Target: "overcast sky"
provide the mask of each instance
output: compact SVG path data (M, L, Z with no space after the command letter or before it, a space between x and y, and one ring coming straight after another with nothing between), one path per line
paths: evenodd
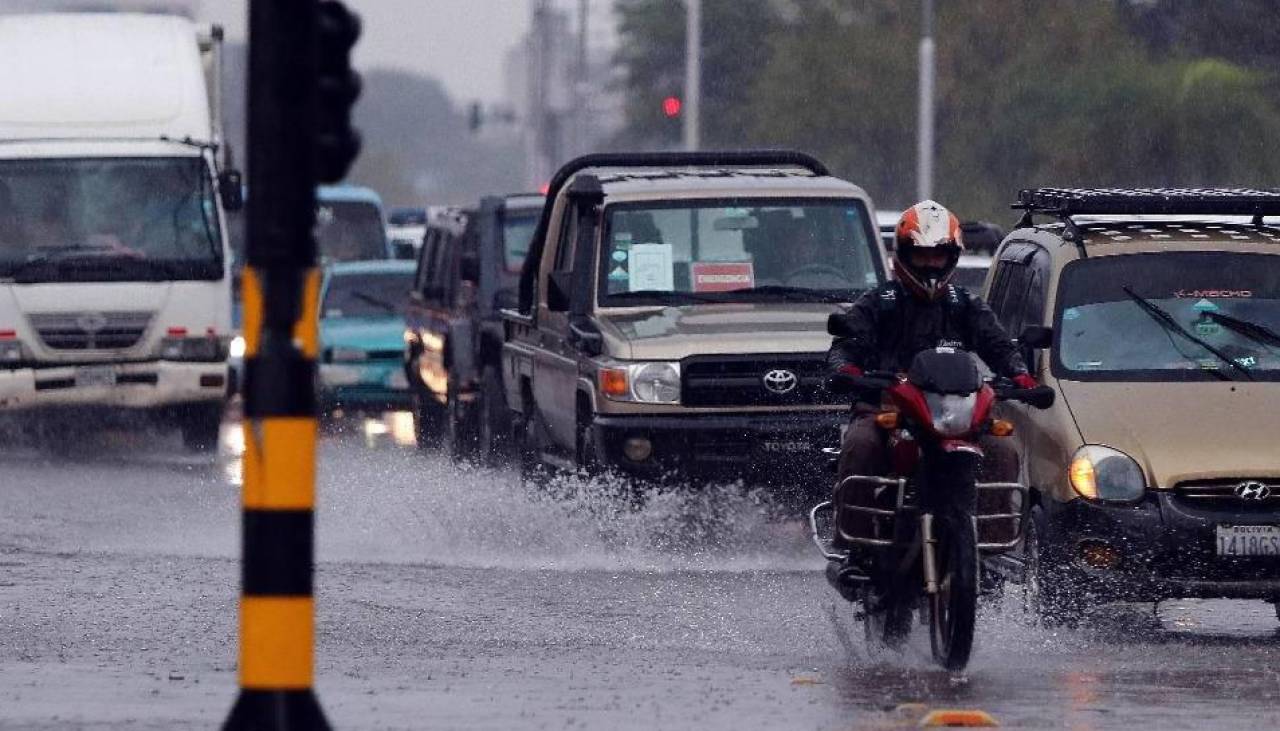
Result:
M530 27L532 12L532 0L344 0L363 17L363 33L356 51L356 63L363 68L392 67L414 71L440 78L454 98L461 102L473 99L496 100L502 96L504 55ZM204 20L222 23L232 38L241 39L245 36L245 1L241 0L202 0L200 7ZM590 0L592 36L611 35L611 26L606 16L610 0ZM578 0L553 0L553 5L577 12Z

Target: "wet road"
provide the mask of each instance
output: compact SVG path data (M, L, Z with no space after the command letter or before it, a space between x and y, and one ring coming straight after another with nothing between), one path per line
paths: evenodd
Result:
M871 729L912 727L926 707L982 708L1008 728L1277 728L1280 724L1280 626L1270 605L1250 602L1188 602L1102 608L1085 629L1055 632L1026 625L1012 597L983 611L975 660L964 679L932 669L923 631L902 655L871 659L864 650L861 627L829 590L798 522L771 520L756 498L726 487L656 499L642 510L627 509L605 486L581 486L571 499L544 502L527 496L510 474L463 468L394 444L404 425L396 421L327 437L322 448L319 526L317 691L335 728L528 728ZM59 458L30 449L4 448L0 457L0 728L165 728L219 725L235 696L238 505L237 432L230 428L218 458L185 456L176 443L138 435L105 435Z

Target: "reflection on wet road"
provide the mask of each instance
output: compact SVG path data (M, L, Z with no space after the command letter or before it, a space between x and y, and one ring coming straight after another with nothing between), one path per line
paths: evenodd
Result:
M1078 631L1028 627L1014 592L983 610L977 654L968 675L958 679L933 669L923 631L898 655L868 658L859 623L827 587L799 522L771 516L765 497L722 485L657 496L637 510L607 484L567 486L568 497L552 500L528 493L511 474L455 465L443 456L416 453L403 416L372 422L345 420L322 440L318 531L318 692L336 728L773 728L863 729L912 727L927 708L970 707L991 711L1006 728L1274 728L1280 725L1280 670L1276 615L1262 602L1181 602L1103 607ZM0 454L0 728L80 727L161 728L219 724L234 696L240 433L228 427L218 457L192 457L174 443L143 435L103 435L60 455L9 446Z

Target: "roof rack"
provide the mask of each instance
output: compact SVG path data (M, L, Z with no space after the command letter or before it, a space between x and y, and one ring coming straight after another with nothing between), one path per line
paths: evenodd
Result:
M1083 234L1070 217L1078 215L1183 215L1252 216L1254 226L1262 226L1264 216L1280 216L1280 189L1222 188L1037 188L1021 190L1012 208L1024 212L1016 227L1030 227L1034 225L1033 216L1037 214L1057 217L1066 226L1065 239L1075 243L1082 257L1086 257Z
M560 191L575 174L591 168L615 169L619 168L646 169L677 167L738 168L761 167L803 168L816 176L826 176L830 174L825 165L813 156L795 150L743 150L739 151L633 152L587 154L569 161L559 168L548 185L544 207L531 241L531 245L522 268L518 291L518 310L528 313L532 307L534 280L540 261L543 244L549 226L551 210Z

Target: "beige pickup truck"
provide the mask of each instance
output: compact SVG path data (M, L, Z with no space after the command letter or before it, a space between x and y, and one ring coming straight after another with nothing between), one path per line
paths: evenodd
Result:
M796 152L595 154L569 162L554 178L522 275L517 308L504 311L503 375L522 470L528 477L550 470L620 473L643 481L741 479L781 486L828 489L821 447L835 444L848 407L824 389L827 316L886 278L885 260L868 195L854 184L832 177L818 160Z

